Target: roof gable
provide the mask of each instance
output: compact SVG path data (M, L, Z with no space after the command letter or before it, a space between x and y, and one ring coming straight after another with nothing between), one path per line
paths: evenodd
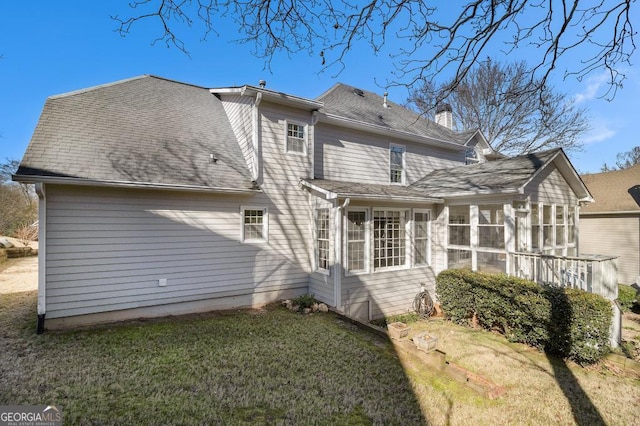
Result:
M52 97L47 100L31 141L16 175L18 180L35 180L39 177L106 182L118 182L213 188L228 188L247 189L252 187L250 174L220 101L206 89L151 76L145 76Z
M586 200L590 198L587 190L561 149L554 149L548 151L527 154L505 159L501 159L480 164L461 166L435 171L416 182L411 186L427 191L429 195L441 197L451 197L496 194L523 193L525 188L534 178L540 172L551 164L555 164L579 198Z

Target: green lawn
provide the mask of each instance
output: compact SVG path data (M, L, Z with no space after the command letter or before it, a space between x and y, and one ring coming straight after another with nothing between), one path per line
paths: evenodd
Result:
M35 298L33 292L0 296L1 357L0 366L0 404L54 404L62 407L66 424L423 424L424 419L409 382L389 343L340 320L332 314L299 315L282 308L187 317L123 324L74 332L34 334Z
M502 336L484 331L463 328L441 320L413 323L413 330L427 330L439 336L439 348L447 352L448 359L507 388L500 399L488 400L441 372L422 364L413 354L337 318L332 314L301 315L275 306L263 311L242 311L129 323L35 336L35 296L34 292L0 295L0 404L52 404L62 407L66 424L261 424L323 425L504 424L637 424L640 389L639 379L601 364L585 368L547 356L524 345L508 343Z

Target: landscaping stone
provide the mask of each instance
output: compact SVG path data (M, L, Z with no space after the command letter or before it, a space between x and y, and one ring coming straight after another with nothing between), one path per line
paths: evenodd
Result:
M320 303L318 306L319 313L320 312L327 313L329 310L328 306L324 303Z
M304 308L303 310L303 314L310 314L312 311L312 309L310 308Z
M314 303L311 308L312 310L312 312L318 312L319 308L319 304L318 303Z

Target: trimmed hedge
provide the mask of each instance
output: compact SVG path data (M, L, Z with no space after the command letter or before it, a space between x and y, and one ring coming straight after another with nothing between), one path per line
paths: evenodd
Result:
M636 289L628 285L619 284L618 289L618 301L623 312L628 312L632 309L634 304L637 300L637 293Z
M449 319L459 324L469 325L472 321L486 329L500 331L511 341L524 343L563 357L567 357L581 363L594 363L609 351L609 329L612 318L612 309L609 301L598 295L574 289L565 289L548 286L542 286L530 281L501 274L488 274L462 269L445 270L438 275L436 282L436 292L442 308Z

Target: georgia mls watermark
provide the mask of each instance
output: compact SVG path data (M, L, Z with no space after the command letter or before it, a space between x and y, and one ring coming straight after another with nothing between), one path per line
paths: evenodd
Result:
M63 423L62 409L58 407L49 405L34 405L30 406L24 405L10 405L8 406L0 406L0 426L61 426Z

